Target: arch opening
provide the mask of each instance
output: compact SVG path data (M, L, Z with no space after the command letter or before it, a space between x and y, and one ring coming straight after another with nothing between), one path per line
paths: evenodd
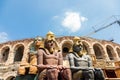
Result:
M10 49L9 47L6 47L2 49L2 55L1 62L6 62L8 58Z
M63 57L67 56L65 55L69 53L72 47L72 42L68 41L64 41L64 43L62 45L62 49Z
M111 48L111 46L107 46L106 48L107 52L108 55L110 60L114 60L113 52L114 53L112 46Z
M116 50L118 54L119 58L120 56L120 49L118 47Z
M103 59L103 53L105 53L101 50L103 50L102 47L98 44L94 44L93 47L96 57L96 59Z
M21 45L17 47L15 51L14 62L18 62L22 60L24 50L24 46L22 45Z
M69 48L67 47L63 47L63 53L68 53L69 52Z

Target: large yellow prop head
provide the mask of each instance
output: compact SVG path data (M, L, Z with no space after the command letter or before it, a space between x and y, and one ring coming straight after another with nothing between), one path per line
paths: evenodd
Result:
M75 36L73 39L73 43L76 45L82 45L81 39L79 37Z
M55 36L53 32L49 31L46 36L47 41L48 40L52 40L55 41Z
M59 50L59 47L57 41L55 39L55 34L53 32L49 31L46 36L45 44L45 48L50 49L50 52L53 52L55 50Z

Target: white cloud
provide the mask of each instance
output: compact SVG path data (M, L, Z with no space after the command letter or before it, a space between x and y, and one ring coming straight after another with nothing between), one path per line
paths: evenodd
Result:
M55 19L59 18L59 16L53 16L53 19Z
M0 32L0 43L8 41L8 34L5 32Z
M83 22L89 20L85 17L81 16L81 21Z
M62 22L62 26L68 29L72 32L74 32L78 31L81 27L81 23L87 20L88 19L82 16L77 12L67 12L66 11L65 16Z

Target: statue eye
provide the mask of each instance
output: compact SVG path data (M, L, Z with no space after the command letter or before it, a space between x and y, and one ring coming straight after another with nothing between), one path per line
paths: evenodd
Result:
M79 44L81 41L78 41Z
M41 41L39 38L38 41Z
M50 41L46 41L49 43L51 43L51 40L48 40Z
M51 36L52 39L54 36Z

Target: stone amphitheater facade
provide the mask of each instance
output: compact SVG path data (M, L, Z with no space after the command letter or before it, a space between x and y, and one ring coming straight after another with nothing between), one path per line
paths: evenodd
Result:
M33 41L32 37L31 39L25 39L21 40L11 41L4 43L0 44L0 80L13 80L17 74L17 70L19 65L21 61L23 61L28 57L27 54L29 51L29 47L32 43ZM102 60L102 62L105 61L119 61L120 59L120 45L110 41L100 40L95 39L87 37L80 37L82 42L83 42L84 47L87 51L89 56L90 54L93 60L93 64L94 62L93 66L98 67L96 66L100 67L100 66L102 67L104 63L100 63L102 64L98 63ZM64 37L59 37L55 39L57 40L60 47L60 50L64 53L62 54L69 52L69 51L71 48L73 42L72 41L73 37L71 36L62 36Z

